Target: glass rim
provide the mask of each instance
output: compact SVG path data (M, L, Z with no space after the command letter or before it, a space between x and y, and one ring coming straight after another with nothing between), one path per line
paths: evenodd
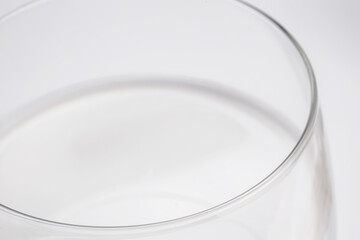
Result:
M174 224L187 223L191 221L198 220L213 216L220 211L239 203L253 196L258 192L262 190L275 180L279 178L296 160L302 152L311 137L319 112L318 93L315 75L311 64L305 52L295 38L276 20L262 10L243 0L232 0L246 7L258 14L282 32L291 42L298 52L306 68L310 85L310 109L305 126L295 145L290 152L280 164L266 176L256 184L240 194L224 202L195 213L181 217L157 222L142 224L115 226L100 226L73 224L49 220L31 215L6 206L0 203L0 210L25 220L36 222L53 226L77 229L92 230L122 230L152 228L167 226L173 226ZM39 4L54 0L34 0L20 6L0 17L0 24L24 11L26 11Z

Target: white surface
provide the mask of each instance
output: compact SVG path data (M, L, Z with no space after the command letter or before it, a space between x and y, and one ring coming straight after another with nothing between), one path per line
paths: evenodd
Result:
M296 37L307 53L314 67L318 82L324 117L332 166L337 206L338 239L358 239L360 235L360 230L358 226L357 215L359 213L360 189L357 184L360 180L358 172L360 165L358 159L360 155L357 146L360 141L360 112L359 108L360 98L360 70L358 66L360 62L360 1L356 0L314 0L291 0L249 0L249 2L262 9L276 19ZM0 15L28 1L29 0L0 0Z

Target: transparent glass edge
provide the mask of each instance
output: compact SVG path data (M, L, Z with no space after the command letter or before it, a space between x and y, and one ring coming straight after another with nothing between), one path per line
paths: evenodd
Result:
M94 226L80 225L58 222L36 217L16 210L8 207L0 203L0 211L2 211L29 221L48 225L55 227L89 230L136 230L162 227L166 226L170 227L180 223L185 223L192 220L199 221L212 216L216 213L248 199L253 196L258 192L271 184L275 180L285 173L295 162L308 143L311 137L319 114L318 91L314 72L310 62L305 52L297 41L283 26L268 14L256 7L242 0L233 0L253 10L272 24L273 24L287 37L297 50L304 63L308 73L311 93L311 101L310 110L306 124L302 133L294 147L280 165L258 183L246 191L227 201L203 211L199 212L179 218L158 222L146 224L125 226ZM53 0L34 0L22 5L2 16L0 16L0 24L13 17L38 5Z

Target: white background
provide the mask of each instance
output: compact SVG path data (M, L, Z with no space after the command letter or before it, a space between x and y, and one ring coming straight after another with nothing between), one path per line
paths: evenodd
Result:
M327 136L328 147L331 159L331 163L336 202L337 234L339 240L360 239L360 225L357 217L360 212L358 204L360 200L360 117L360 0L249 0L247 1L265 11L277 20L294 35L307 53L313 65L319 86L320 95ZM5 13L29 1L30 0L0 0L0 15Z

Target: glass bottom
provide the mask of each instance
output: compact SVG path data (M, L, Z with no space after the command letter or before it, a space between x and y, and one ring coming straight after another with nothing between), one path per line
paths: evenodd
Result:
M33 216L59 222L82 225L99 226L123 226L153 223L179 218L208 209L235 197L252 187L273 171L285 158L296 142L296 133L288 121L264 103L243 94L219 85L192 79L150 79L114 79L90 82L62 90L43 98L24 108L26 113L13 118L7 130L2 133L0 141L0 202L9 207Z

